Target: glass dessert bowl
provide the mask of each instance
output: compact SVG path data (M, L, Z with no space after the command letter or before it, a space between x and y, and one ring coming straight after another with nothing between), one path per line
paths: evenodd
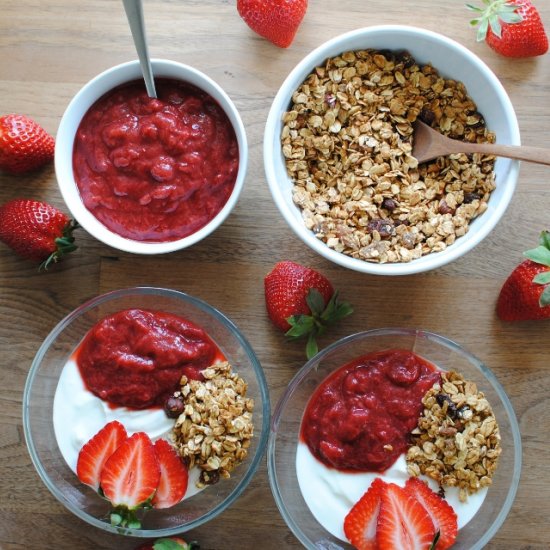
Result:
M173 290L143 287L114 291L90 300L71 313L56 326L38 350L30 370L23 395L23 420L26 442L34 465L41 479L52 493L69 511L90 524L110 532L139 537L156 537L185 532L212 519L225 510L244 491L257 469L267 443L270 416L269 393L262 369L252 349L234 324L221 313L201 300ZM173 392L165 393L160 401L147 395L150 386L158 386L158 381L137 375L128 388L120 390L116 370L106 376L111 382L87 376L82 362L91 355L104 366L113 361L113 353L101 351L105 336L118 354L113 339L117 332L125 342L135 345L135 357L124 352L122 362L172 361L171 356L182 341L184 351L191 346L185 369L188 396L196 406L198 392L189 386L204 388L209 379L193 374L192 362L207 349L206 362L195 363L202 374L207 366L215 383L218 372L214 367L229 364L233 378L239 381L250 410L247 441L239 439L236 444L245 448L224 472L221 466L204 472L200 464L201 458L185 451L186 440L182 429L176 431L182 409L170 418L164 410ZM165 508L137 510L140 525L112 523L110 502L100 496L95 489L81 482L76 472L80 448L104 426L115 421L122 422L129 436L142 431L153 441L168 440L189 468L187 490L182 501ZM132 394L131 406L118 404L125 394ZM105 391L118 390L103 399L98 395L107 395L95 384L103 384ZM156 340L166 333L171 338L177 333L170 343ZM120 320L121 312L129 312L131 319ZM182 382L175 393L184 391Z
M343 399L329 400L340 391L344 394L361 383L352 366L361 358L359 365L363 375L375 370L381 357L404 355L416 358L415 370L424 364L434 366L438 371L459 373L464 379L475 383L490 405L499 430L500 451L490 485L486 488L468 495L464 503L460 502L458 488L443 485L445 497L458 516L458 535L452 548L461 549L481 549L493 537L504 521L512 505L519 482L521 466L521 445L519 429L510 401L492 372L480 361L459 345L438 335L424 331L394 328L373 330L349 336L328 347L307 363L294 377L275 409L268 447L268 468L271 488L281 514L296 537L307 548L352 549L345 535L343 522L349 511L368 489L376 477L403 488L411 475L409 467L421 462L421 467L429 469L437 460L412 459L414 445L423 446L415 441L413 427L405 434L407 443L392 464L385 463L373 452L366 472L364 466L355 468L354 460L368 454L368 449L357 450L380 422L380 410L370 404L360 411L352 409ZM348 419L359 412L371 417L363 423L363 435L351 434L360 423L354 424ZM393 395L385 398L385 411L395 412L407 398L402 393L388 406ZM384 451L398 449L399 441L395 439L379 444ZM324 432L319 445L310 437L310 433ZM418 415L413 418L413 425L427 407L419 401ZM394 387L396 396L403 387L403 380L397 380ZM339 376L344 370L354 374L353 378ZM429 481L432 490L437 491L438 485L433 479ZM427 367L424 372L433 377L434 371ZM315 412L315 406L321 402L326 404ZM385 423L385 431L394 430ZM420 479L429 480L427 476L421 474ZM407 419L409 413L400 416Z

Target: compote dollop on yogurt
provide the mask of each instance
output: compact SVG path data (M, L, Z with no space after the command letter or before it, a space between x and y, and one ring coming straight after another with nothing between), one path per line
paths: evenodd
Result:
M410 443L409 437L423 409L422 398L434 384L440 382L441 372L432 364L408 350L386 350L361 357L336 370L321 383L308 402L302 421L296 459L297 477L302 494L313 515L322 526L334 536L346 542L344 520L349 511L368 489L376 477L403 487L409 477L405 455ZM479 490L465 502L460 501L458 488L445 488L445 498L457 513L459 529L472 518L483 503L487 489ZM437 483L426 478L432 489L438 491Z

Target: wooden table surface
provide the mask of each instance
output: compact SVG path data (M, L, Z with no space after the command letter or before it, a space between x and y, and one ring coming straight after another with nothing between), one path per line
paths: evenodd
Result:
M22 389L35 352L57 322L82 302L107 291L141 284L178 289L205 300L232 318L255 348L267 376L273 408L294 373L304 362L302 344L287 344L267 319L263 299L263 278L277 260L292 259L322 270L355 306L355 313L321 341L322 346L353 332L385 326L416 327L440 333L466 346L492 369L508 393L520 423L523 445L523 470L518 494L508 518L487 549L541 549L550 547L550 441L550 323L542 321L507 325L498 320L493 310L501 283L546 226L550 204L550 173L546 167L522 164L518 189L503 221L476 249L454 263L431 273L393 278L364 275L335 266L313 253L290 231L271 199L262 167L262 137L267 113L278 87L295 64L312 49L337 34L372 24L411 24L446 33L478 54L499 77L515 105L524 145L550 145L550 54L533 60L509 60L498 56L483 44L476 43L463 1L313 0L292 47L283 51L252 33L237 14L235 0L146 0L144 4L151 55L190 64L203 70L223 86L239 108L249 137L250 161L244 190L234 211L218 231L192 248L160 257L141 257L112 250L82 231L78 233L79 251L44 274L0 244L0 481L0 549L7 550L34 548L81 549L131 549L137 541L104 534L71 515L45 488L34 469L25 446L21 415ZM66 104L85 82L108 67L137 57L121 3L111 0L0 0L0 113L28 113L55 135ZM300 548L279 514L271 494L264 461L252 483L230 509L210 523L188 534L208 549ZM35 197L65 209L51 165L35 174L17 177L0 174L0 203L16 197ZM550 1L537 1L545 26L550 31Z

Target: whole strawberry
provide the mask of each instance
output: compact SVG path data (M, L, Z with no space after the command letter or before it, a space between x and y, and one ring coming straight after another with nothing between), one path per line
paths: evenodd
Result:
M13 174L18 174L37 169L53 159L54 154L55 140L37 123L26 115L11 114L0 117L0 168Z
M78 225L75 221L71 220L62 212L53 206L46 203L30 199L14 199L4 204L0 209L0 240L10 247L19 255L30 260L41 263L41 268L47 269L50 263L58 261L66 254L77 249L72 232Z
M468 8L476 13L478 17L470 22L473 26L478 26L477 40L486 42L492 49L503 56L515 58L531 57L545 54L548 50L548 39L540 15L530 0L483 0L487 7L481 8L468 4Z
M258 34L280 47L287 48L292 42L299 26L306 12L308 4L308 0L237 0L237 8L240 15L249 27Z
M291 261L283 261L276 264L273 269L264 279L265 298L268 315L272 322L292 339L308 337L306 351L308 359L312 357L318 352L316 336L323 334L329 325L333 324L352 313L352 308L347 302L339 303L335 292L331 283L325 276L314 270Z
M497 303L497 314L503 321L516 321L546 319L550 317L550 233L544 230L540 237L540 245L536 248L525 252L524 255L529 258L516 267L505 282L500 292Z

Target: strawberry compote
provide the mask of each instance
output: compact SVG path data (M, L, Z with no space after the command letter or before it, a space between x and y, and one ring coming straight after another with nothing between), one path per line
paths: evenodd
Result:
M167 398L178 388L183 374L192 379L202 379L201 372L216 360L223 359L222 353L203 330L185 319L169 313L132 309L118 312L103 319L92 327L76 350L75 359L87 389L101 399L115 405L141 409L152 406L162 406Z
M441 378L435 366L408 350L388 350L363 356L338 369L323 381L312 396L307 406L301 426L301 438L308 446L312 454L325 465L342 471L365 471L382 472L389 468L409 446L409 434L415 428L423 406L421 400L425 393Z
M73 161L75 179L85 206L105 226L119 235L136 241L163 242L183 238L199 230L215 217L227 202L235 185L239 163L238 143L234 130L225 112L209 94L189 84L174 79L156 79L157 98L148 97L142 81L136 81L116 88L99 99L87 112L80 123L75 139Z

